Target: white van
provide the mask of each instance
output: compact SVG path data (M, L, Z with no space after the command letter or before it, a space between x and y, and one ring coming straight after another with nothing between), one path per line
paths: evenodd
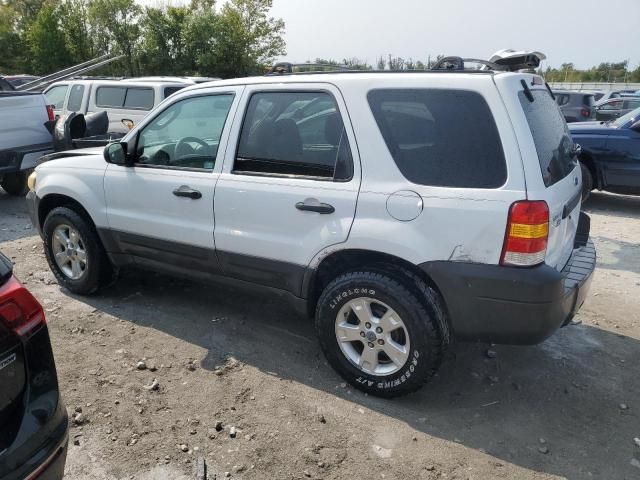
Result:
M56 117L72 112L87 114L95 113L101 111L107 111L109 119L109 132L127 132L131 126L137 125L144 118L146 114L170 95L185 87L196 83L187 79L174 79L170 81L136 81L136 78L125 80L70 80L53 83L44 92L49 104L53 105Z

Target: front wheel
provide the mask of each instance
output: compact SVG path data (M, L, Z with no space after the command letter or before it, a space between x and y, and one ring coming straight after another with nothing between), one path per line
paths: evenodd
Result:
M441 327L446 320L437 300L437 294L426 286L424 298L420 298L417 294L394 277L383 273L363 271L343 274L329 284L320 297L316 312L316 325L322 348L329 362L342 377L359 389L378 396L391 397L403 395L417 390L435 374L441 362L446 344Z
M52 271L59 283L74 293L83 294L92 294L105 283L105 279L111 275L111 268L98 237L92 225L84 218L75 211L66 207L56 207L46 217L43 228L46 258Z

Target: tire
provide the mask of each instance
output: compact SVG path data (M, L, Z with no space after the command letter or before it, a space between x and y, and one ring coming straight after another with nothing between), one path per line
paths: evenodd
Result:
M72 292L83 295L88 295L94 293L102 286L106 285L113 276L113 269L105 253L101 243L93 226L90 222L74 210L67 207L56 207L48 214L43 225L43 229L46 258L51 270L60 284ZM61 253L60 246L60 237L56 235L58 229L62 230L64 239L64 231L68 232L66 238L79 238L75 252L80 263L80 274L77 278L73 277L72 259L68 264L61 266L56 259L56 253ZM80 251L84 251L84 269L82 265ZM70 229L74 229L78 236L73 236ZM66 247L61 251L66 252Z
M25 170L27 171L16 172L8 174L5 174L0 184L7 194L14 196L24 196L28 191L27 180L32 170Z
M593 188L593 177L588 167L584 163L580 162L580 164L582 175L582 203L585 203L589 197Z
M448 343L448 330L443 330L442 325L446 325L446 318L437 293L420 280L423 295L418 294L418 289L410 288L402 277L378 271L358 271L340 275L329 284L320 296L316 310L316 327L323 352L331 365L345 380L357 388L370 394L388 398L404 395L415 391L422 387L438 370ZM390 314L389 309L393 310L393 324L390 328L384 320L386 314ZM356 309L373 313L357 318ZM339 341L338 332L346 338L354 340ZM391 351L397 362L392 361L387 352ZM371 322L364 322L362 318L372 318ZM365 309L358 305L368 305ZM367 323L371 323L371 328L367 328ZM399 347L404 351L399 355ZM383 329L379 333L377 327Z

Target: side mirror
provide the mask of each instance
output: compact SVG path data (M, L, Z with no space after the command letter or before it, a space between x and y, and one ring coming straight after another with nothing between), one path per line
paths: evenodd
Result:
M630 126L630 129L635 131L636 132L640 133L640 120L638 120Z
M109 163L126 166L130 166L127 160L127 147L126 143L120 142L111 143L106 146L104 150L104 156L105 160Z

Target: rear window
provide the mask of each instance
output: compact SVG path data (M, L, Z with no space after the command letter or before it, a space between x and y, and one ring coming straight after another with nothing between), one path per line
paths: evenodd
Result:
M131 88L116 86L105 86L97 88L96 97L96 106L100 107L151 110L154 104L154 93L152 88Z
M547 187L551 186L567 176L576 166L573 154L573 143L563 116L554 100L546 90L531 90L534 99L533 103L526 97L523 91L518 92L519 99L526 117L535 145L544 182Z
M583 105L588 106L593 106L595 102L594 97L593 95L584 95L583 98Z
M476 92L459 90L433 89L381 89L369 92L368 101L381 133L392 156L401 173L411 182L422 185L467 188L498 188L507 181L507 169L501 142L493 116L484 98Z

